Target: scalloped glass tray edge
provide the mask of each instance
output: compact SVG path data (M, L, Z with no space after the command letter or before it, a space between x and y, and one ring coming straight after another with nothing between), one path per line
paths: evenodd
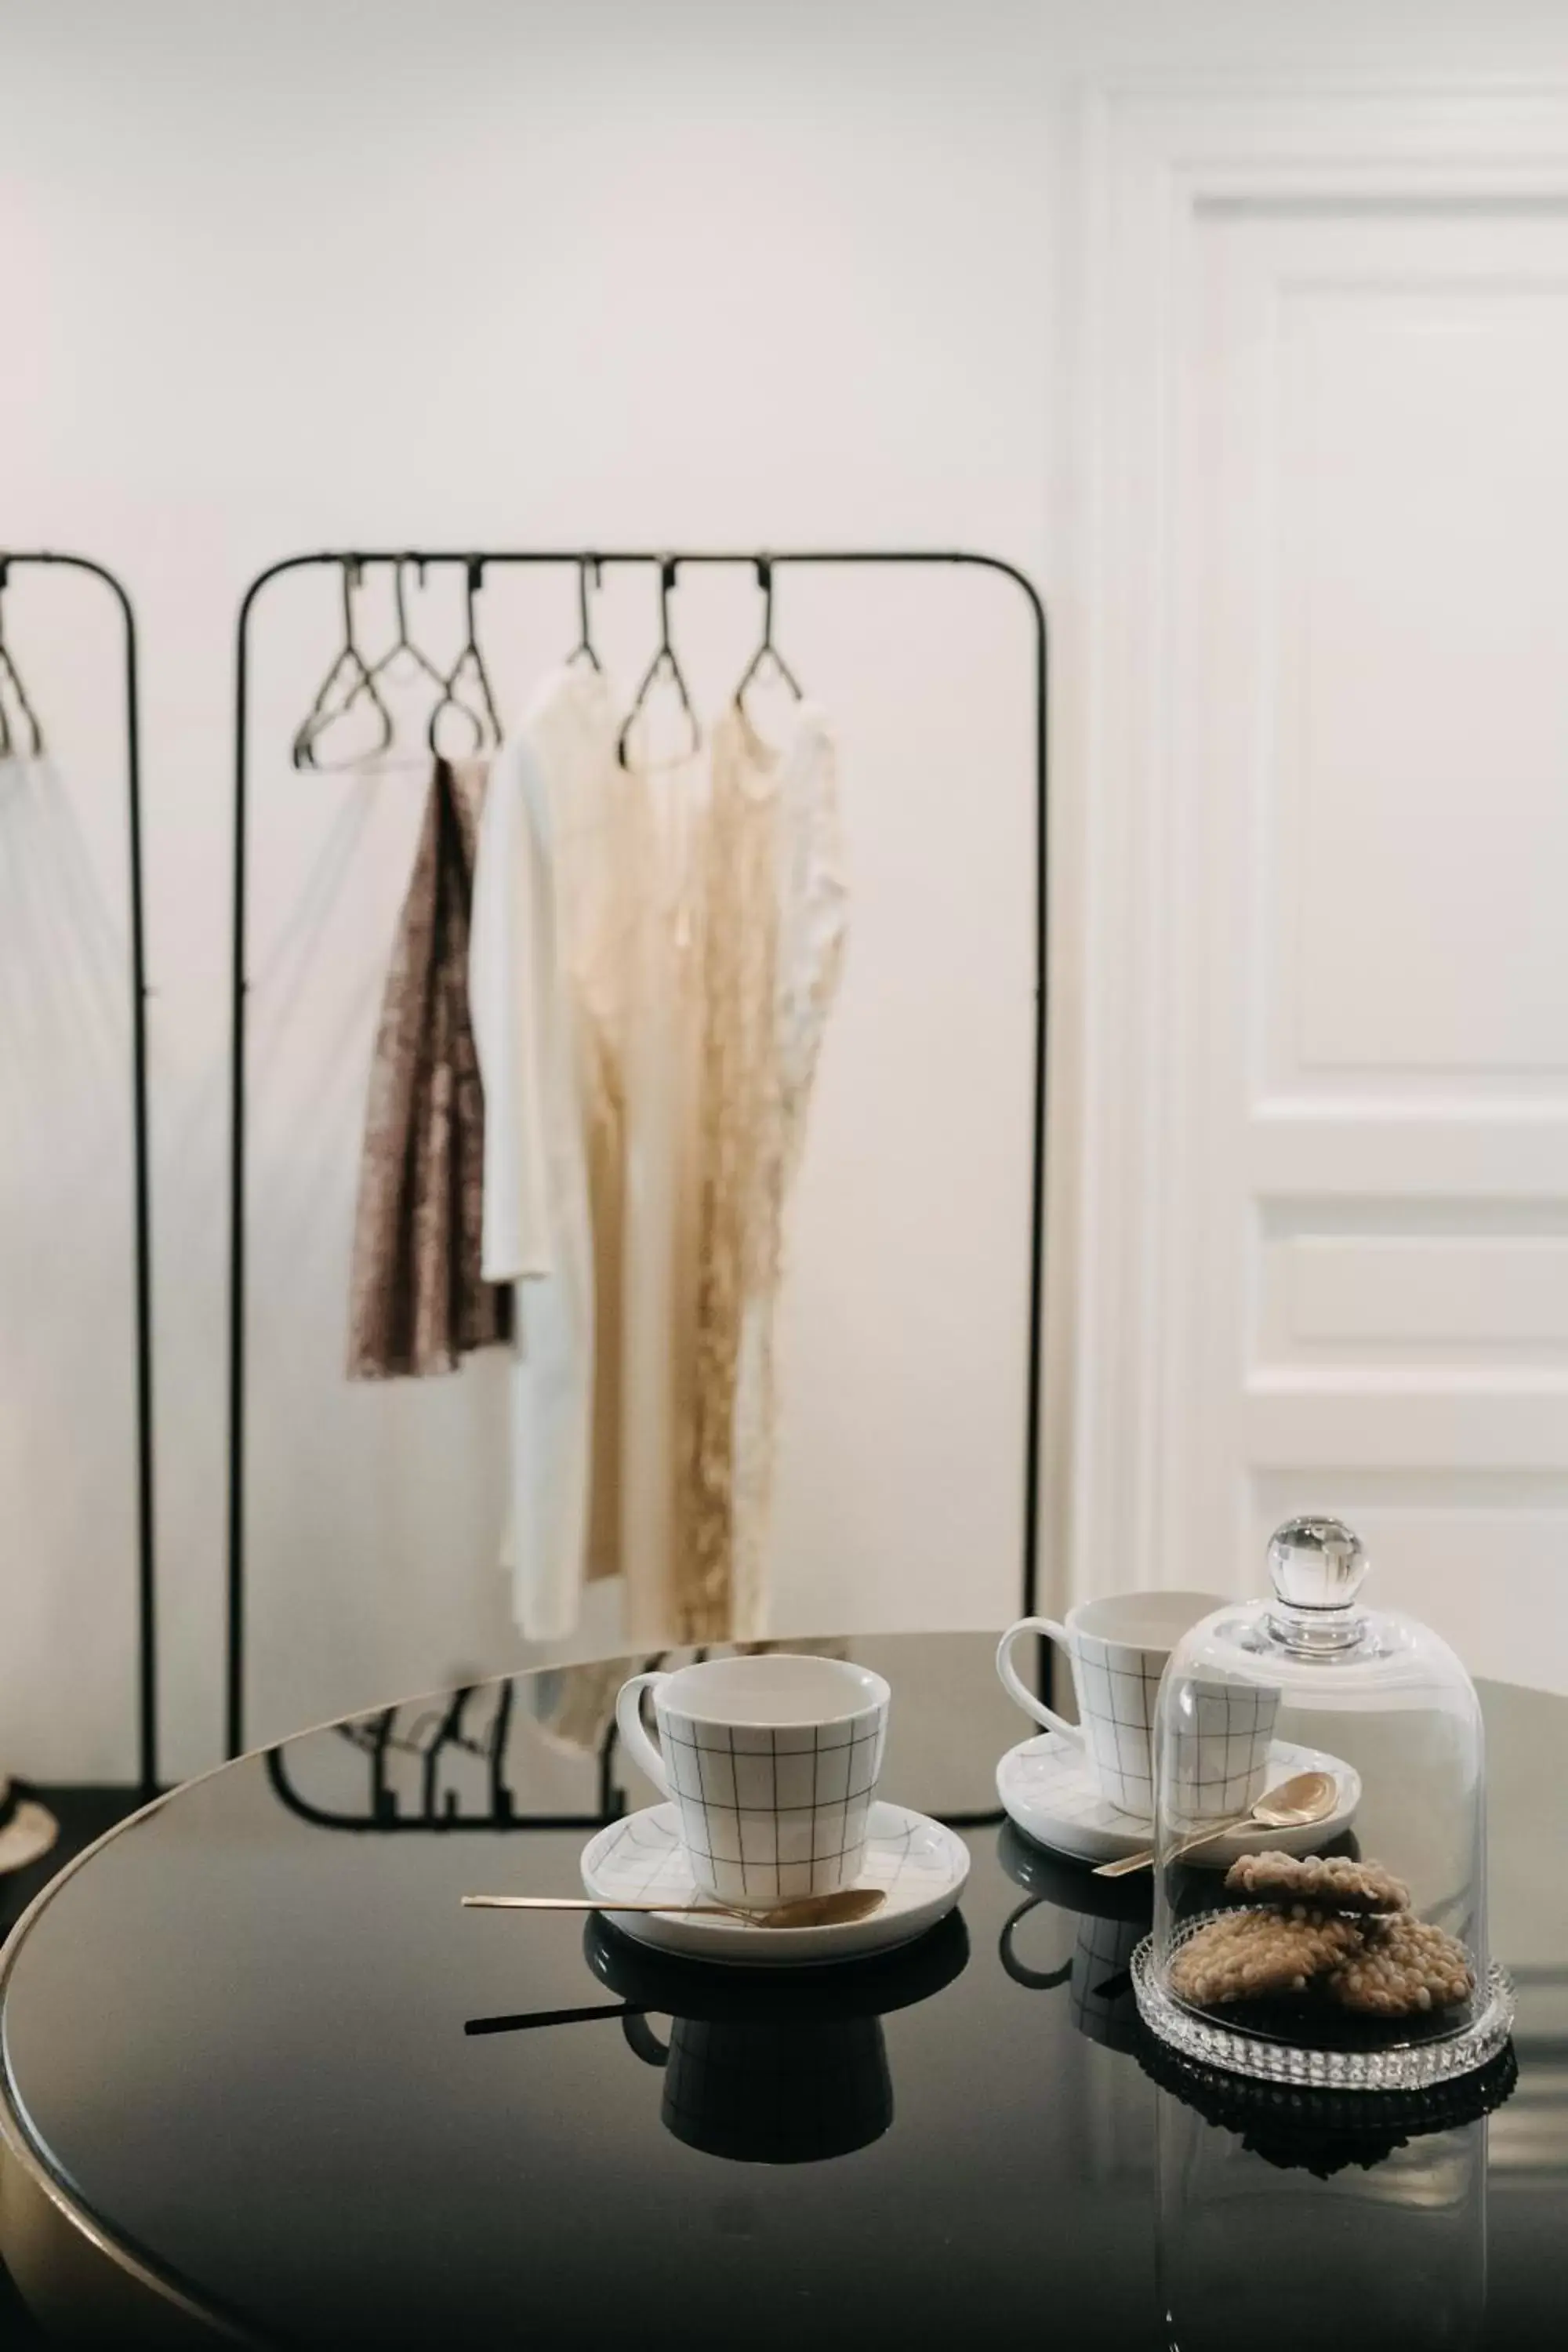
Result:
M1152 1935L1139 1944L1130 1966L1142 2022L1163 2042L1202 2063L1256 2079L1306 2087L1366 2091L1418 2090L1470 2073L1490 2063L1508 2042L1515 2015L1515 1990L1505 1969L1494 1961L1486 1972L1486 1998L1466 2027L1453 2035L1382 2051L1309 2048L1235 2031L1201 2018L1175 1999L1160 1981Z

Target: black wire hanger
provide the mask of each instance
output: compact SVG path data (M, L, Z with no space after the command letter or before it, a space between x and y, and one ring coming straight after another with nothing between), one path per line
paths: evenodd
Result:
M431 752L439 753L438 735L442 715L447 709L458 712L474 732L469 757L498 746L504 731L477 636L476 597L483 583L484 562L478 555L467 558L465 576L466 639L450 670L441 678L442 691L430 714L426 737ZM479 707L465 698L469 692L478 692Z
M628 767L627 752L630 735L650 692L662 677L674 687L689 730L690 739L687 757L695 753L701 744L701 730L671 641L669 599L677 581L679 563L677 559L667 555L660 562L660 643L637 689L618 739L617 754L622 768Z
M592 642L589 601L589 574L591 571L595 592L602 586L603 569L601 561L596 555L585 554L578 562L578 581L579 641L567 658L567 666L584 659L596 673L602 674L603 665Z
M395 725L392 714L357 644L353 599L363 578L361 559L349 554L342 559L342 602L344 644L326 674L306 717L293 737L291 756L294 767L325 772L350 768L386 752L394 740ZM342 761L322 761L317 754L321 739L363 699L368 700L376 716L376 741Z
M760 553L755 562L757 583L764 597L763 639L735 688L734 704L743 710L746 693L771 667L773 675L786 687L796 701L805 699L802 687L773 645L773 569L771 558Z
M393 565L395 635L392 646L370 667L368 677L374 684L384 678L393 683L395 677L395 666L403 661L410 680L416 678L444 690L447 681L438 666L413 640L408 626L405 584L405 566L411 562L417 563L419 585L424 586L424 564L412 556L399 555Z
M41 724L26 692L19 672L4 637L3 594L8 583L9 563L0 556L0 758L23 756L37 760L44 755L45 740ZM19 755L6 699L14 703L17 719L26 726L28 750Z

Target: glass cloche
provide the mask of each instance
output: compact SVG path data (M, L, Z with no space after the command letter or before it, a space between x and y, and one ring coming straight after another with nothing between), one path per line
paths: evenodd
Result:
M1134 1986L1145 2024L1199 2063L1276 2082L1368 2090L1420 2088L1484 2065L1506 2043L1512 2020L1512 1988L1489 1958L1486 1931L1484 1739L1476 1692L1460 1661L1441 1639L1411 1618L1363 1608L1358 1597L1368 1562L1357 1536L1331 1518L1300 1517L1278 1529L1268 1551L1272 1600L1221 1607L1191 1629L1173 1652L1160 1688L1155 1730L1155 1903L1152 1932L1133 1959Z

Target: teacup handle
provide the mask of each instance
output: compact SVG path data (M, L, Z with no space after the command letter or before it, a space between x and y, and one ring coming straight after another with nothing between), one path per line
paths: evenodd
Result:
M1029 1633L1047 1635L1071 1654L1071 1638L1063 1624L1043 1617L1031 1617L1019 1621L1001 1638L996 1655L996 1670L1004 1686L1018 1706L1042 1727L1082 1745L1081 1729L1057 1714L1024 1685L1012 1663L1012 1652L1018 1638Z
M648 2064L661 2068L668 2065L669 2047L661 2042L649 2023L645 2011L628 2007L622 2012L623 2032L626 2042L639 2058Z
M622 1687L616 1698L616 1719L620 1738L626 1751L668 1800L671 1793L666 1769L659 1751L643 1726L641 1708L643 1690L655 1687L668 1678L664 1672L649 1671L630 1678Z
M1056 1969L1044 1971L1031 1968L1017 1958L1014 1948L1014 1937L1020 1923L1047 1899L1042 1896L1030 1896L1016 1908L1004 1926L999 1941L999 1953L1005 1970L1014 1980L1028 1989L1052 1989L1070 1979L1072 1969L1071 1958Z

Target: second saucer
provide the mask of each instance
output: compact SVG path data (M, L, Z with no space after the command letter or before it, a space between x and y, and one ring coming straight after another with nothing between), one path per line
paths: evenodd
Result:
M1002 1758L996 1774L997 1794L1013 1822L1037 1843L1086 1863L1095 1864L1128 1856L1151 1843L1152 1825L1147 1820L1121 1810L1101 1795L1082 1747L1057 1733L1047 1733L1019 1744ZM1192 1864L1226 1868L1241 1853L1268 1848L1295 1853L1320 1850L1348 1828L1361 1800L1360 1774L1342 1759L1278 1738L1270 1746L1267 1782L1272 1786L1300 1772L1321 1769L1335 1778L1337 1795L1329 1817L1304 1828L1238 1830L1215 1840L1193 1853Z

